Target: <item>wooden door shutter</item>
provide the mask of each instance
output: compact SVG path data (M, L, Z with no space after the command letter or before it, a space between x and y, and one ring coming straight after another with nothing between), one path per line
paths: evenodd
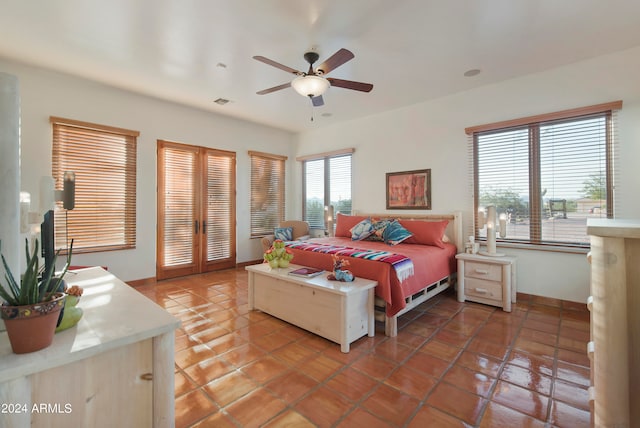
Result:
M203 255L205 265L209 266L224 263L230 267L235 265L235 153L216 150L205 150L206 173L204 177L205 182L203 198L205 211L202 216L206 219L203 229L206 235L206 250Z
M172 276L185 275L197 272L198 266L198 241L193 237L199 233L200 224L196 224L194 220L198 218L198 199L199 187L197 178L199 169L197 148L169 143L164 141L158 141L158 234L159 238L157 260L158 267L157 278L167 278L166 271L177 270Z

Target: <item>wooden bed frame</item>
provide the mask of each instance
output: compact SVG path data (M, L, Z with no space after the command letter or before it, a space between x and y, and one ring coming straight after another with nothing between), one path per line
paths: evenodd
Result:
M457 275L453 274L430 284L425 285L423 289L412 295L405 298L406 307L392 317L386 316L386 302L382 299L376 296L375 300L376 320L385 322L385 335L392 337L397 336L398 323L397 318L455 284ZM397 215L392 213L374 214L355 212L352 215L369 216L373 218L396 218L408 220L429 221L437 221L448 220L449 223L445 231L445 233L456 247L458 253L464 252L464 241L462 229L462 215L461 211L456 211L451 214L405 215Z

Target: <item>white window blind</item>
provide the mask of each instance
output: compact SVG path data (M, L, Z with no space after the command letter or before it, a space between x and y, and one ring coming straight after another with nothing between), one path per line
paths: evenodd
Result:
M62 190L64 171L71 171L75 172L75 206L73 210L66 211L61 208L56 211L55 225L56 247L67 248L67 240L74 240L74 253L80 253L135 248L136 242L136 142L139 132L55 117L51 117L53 136L52 163L52 173L58 190Z
M304 162L305 198L304 215L304 219L309 223L310 227L320 228L324 228L325 184L325 159L313 160Z
M472 133L470 144L473 161L474 211L493 203L498 213L506 214L506 237L501 241L572 247L588 247L589 243L586 228L587 218L614 217L616 148L615 139L616 112L622 104L614 103L575 110L576 116L562 112L539 116L537 121L517 123L513 126L483 129ZM486 238L486 229L478 228L477 237Z
M341 156L329 158L329 186L330 204L334 206L335 213L351 214L352 210L352 197L351 193L352 187L352 178L351 167L352 155Z
M251 167L251 220L250 231L251 237L261 237L272 233L279 223L284 220L285 210L285 162L288 157L250 151Z
M171 267L195 263L197 256L194 252L193 231L194 218L198 219L198 210L196 202L198 173L197 175L198 149L185 146L184 148L161 145L162 173L162 188L163 208L161 226L163 231L161 244L162 254L161 267Z
M333 205L335 214L339 213L352 214L352 149L346 153L341 151L323 156L315 156L308 159L298 159L303 160L304 198L304 218L313 228L325 228L324 207L328 205Z
M236 255L233 252L235 245L235 157L225 153L208 150L207 155L207 179L206 223L201 226L206 229L207 243L207 261L226 259Z

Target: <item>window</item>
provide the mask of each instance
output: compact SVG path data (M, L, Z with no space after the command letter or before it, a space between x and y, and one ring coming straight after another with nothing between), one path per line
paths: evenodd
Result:
M275 155L250 151L251 165L251 193L250 234L252 238L261 237L272 233L279 223L284 220L285 210L285 166L286 156Z
M568 247L589 247L589 241L586 228L588 218L613 217L614 205L615 111L621 108L622 102L616 102L466 129L472 137L470 144L473 162L474 212L491 204L496 206L496 212L505 216L506 236L502 239L507 242ZM476 236L486 239L486 229L477 229Z
M62 190L64 171L71 171L75 172L75 209L67 211L62 209L56 210L55 226L56 248L66 248L68 240L74 239L73 253L82 253L134 248L136 244L136 142L139 132L54 117L50 117L53 130L52 171L57 190Z
M352 186L351 173L351 164L353 149L347 149L342 151L296 158L303 163L303 199L304 203L303 210L303 217L313 228L325 228L325 206L333 205L335 213L351 214L352 208L351 190Z

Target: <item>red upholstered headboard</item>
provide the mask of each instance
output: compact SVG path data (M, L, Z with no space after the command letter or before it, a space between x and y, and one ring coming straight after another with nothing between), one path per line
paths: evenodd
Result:
M384 213L365 213L357 211L353 211L353 216L358 216L376 218L393 218L401 220L430 221L441 221L446 220L449 222L445 231L445 233L452 243L456 245L458 253L464 252L464 241L462 219L462 211L456 211L450 214L406 214Z

